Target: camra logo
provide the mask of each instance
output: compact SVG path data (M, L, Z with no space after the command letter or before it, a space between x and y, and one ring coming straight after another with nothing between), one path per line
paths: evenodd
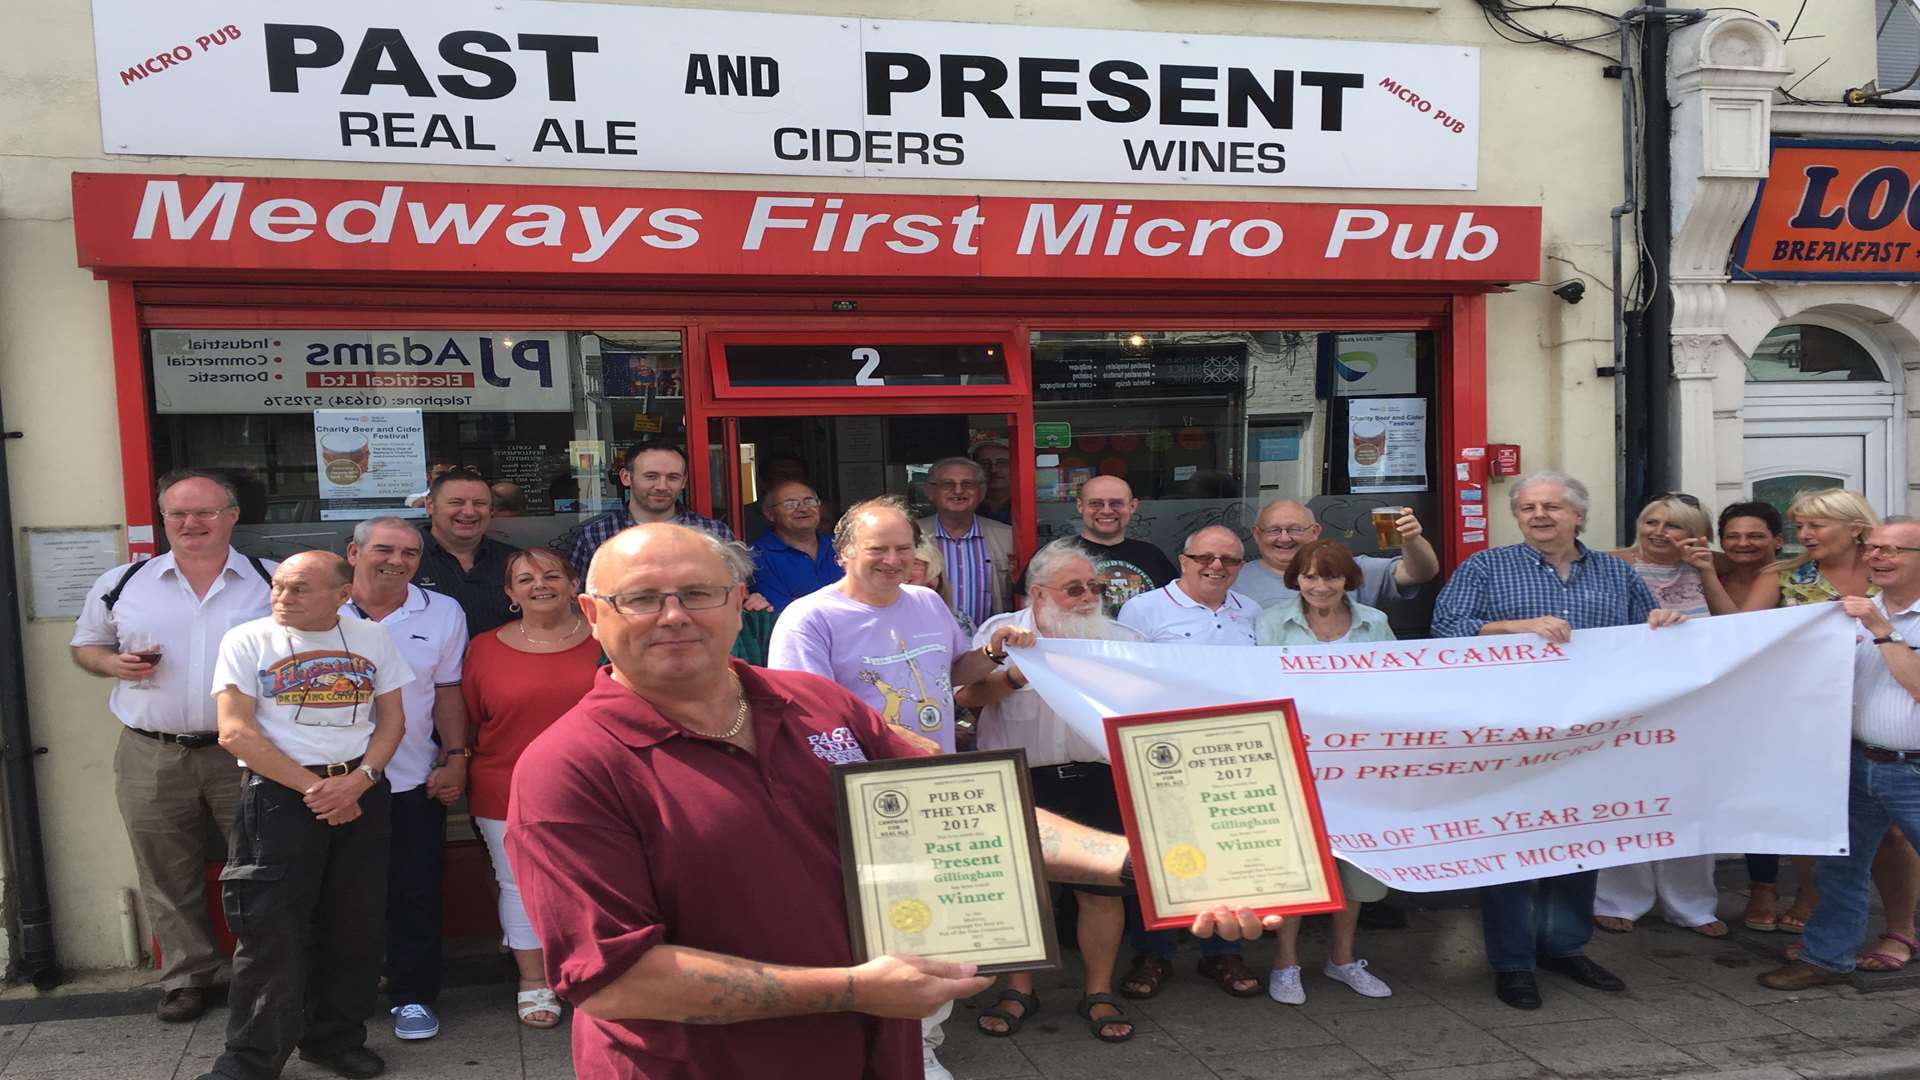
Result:
M1146 759L1150 765L1160 769L1170 769L1176 766L1180 760L1180 752L1174 744L1167 742L1159 742L1149 746L1146 753Z
M898 790L888 789L880 792L874 797L873 804L875 812L884 818L891 819L897 818L907 813L908 801L904 794Z
M259 672L263 695L282 705L298 705L315 708L351 707L366 703L372 699L375 666L364 657L328 652L297 653Z

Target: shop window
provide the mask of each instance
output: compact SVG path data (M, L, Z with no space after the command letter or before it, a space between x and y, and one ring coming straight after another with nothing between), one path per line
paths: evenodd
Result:
M190 466L224 470L240 488L242 516L234 544L246 553L277 557L317 546L340 550L357 520L383 513L422 518L428 471L438 465L468 465L495 483L495 535L518 546L562 543L576 525L620 503L617 471L629 444L651 436L685 442L683 355L678 331L323 331L216 329L155 330L148 334L156 470Z
M1830 382L1885 382L1879 366L1863 346L1842 331L1811 324L1785 324L1768 333L1747 362L1747 382L1763 383Z
M1084 481L1101 473L1125 477L1141 502L1129 534L1175 552L1188 534L1206 525L1224 524L1247 536L1262 504L1285 497L1309 503L1325 526L1325 534L1364 552L1375 551L1369 511L1377 505L1412 505L1438 536L1436 460L1435 335L1428 332L1137 330L1037 331L1032 338L1037 493L1040 543L1080 528L1074 501Z

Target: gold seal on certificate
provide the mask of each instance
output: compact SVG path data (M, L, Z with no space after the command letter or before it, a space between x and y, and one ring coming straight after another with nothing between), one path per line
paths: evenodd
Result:
M983 974L1058 967L1058 953L1023 750L1012 750L870 762L835 767L835 793L853 949L858 963L883 954L906 954L976 964Z
M1154 929L1188 925L1195 914L1219 906L1250 907L1264 914L1302 914L1339 909L1343 901L1291 700L1106 719L1106 732L1146 927Z

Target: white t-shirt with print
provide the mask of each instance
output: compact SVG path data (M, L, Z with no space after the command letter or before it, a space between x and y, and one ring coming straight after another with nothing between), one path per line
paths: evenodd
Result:
M288 628L267 617L236 626L223 637L211 687L216 696L230 686L254 699L258 726L267 739L300 765L314 765L349 761L364 755L374 730L374 698L407 685L414 675L384 627L356 617L341 617L335 627L321 632Z

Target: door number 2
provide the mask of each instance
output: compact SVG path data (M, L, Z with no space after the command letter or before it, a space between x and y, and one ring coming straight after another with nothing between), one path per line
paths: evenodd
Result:
M880 354L876 349L864 347L852 350L851 358L856 361L863 361L863 365L855 375L854 386L885 386L884 378L874 374L880 363Z

